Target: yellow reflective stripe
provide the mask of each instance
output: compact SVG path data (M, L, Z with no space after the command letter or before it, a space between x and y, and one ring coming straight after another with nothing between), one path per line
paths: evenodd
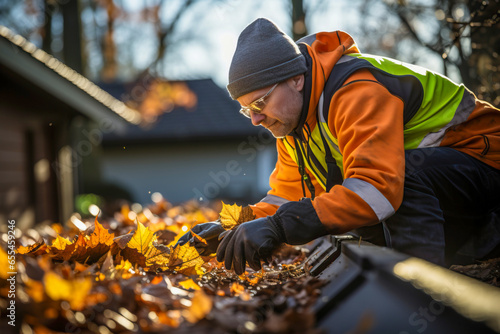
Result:
M298 166L297 156L296 158L296 152L294 148L290 145L289 144L286 140L282 140L290 156Z
M306 166L305 166L315 177L323 188L326 189L326 178L322 175L319 173L317 173L315 169L311 168L308 161L307 161L306 157L303 157L304 162ZM289 154L297 165L298 165L297 156L297 152L286 140L282 140ZM324 155L320 158L324 160ZM315 154L317 153L312 152ZM320 159L317 160L321 161ZM318 156L315 157L318 158Z
M336 139L330 131L326 122L319 122L319 126L320 126L329 146L329 147L334 159L342 174L343 179L344 178L343 159L343 157L339 150L337 137ZM322 145L322 140L321 143Z
M308 160L304 155L303 159L305 164L307 168L316 178L320 183L323 188L326 189L326 177L316 170L316 166L309 164ZM324 154L318 156L317 153L322 151L314 150L313 149L313 153L318 160L319 161L325 160L324 159ZM306 153L306 148L302 145L301 146L301 150ZM309 143L309 144L312 148L313 143ZM320 157L319 159L317 158Z
M319 99L318 106L318 121L319 127L318 126L314 129L318 128L320 129L325 137L329 146L331 152L336 162L336 163L340 170L343 178L344 178L343 157L339 150L338 141L329 130L327 122L324 117L323 113L324 103L324 91ZM323 146L323 142L321 139L321 143ZM344 55L341 59L345 57Z

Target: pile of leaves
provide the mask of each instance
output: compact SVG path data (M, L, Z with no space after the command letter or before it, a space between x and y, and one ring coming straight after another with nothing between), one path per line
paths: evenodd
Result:
M257 272L250 270L239 276L225 268L212 257L202 257L190 243L176 247L177 240L194 225L218 219L226 229L237 228L238 224L255 218L251 209L223 204L220 215L214 210L191 203L175 207L163 199L136 214L126 205L112 217L86 221L75 215L63 226L59 224L43 225L23 233L17 230L16 281L16 328L24 333L128 333L138 332L159 333L167 331L176 333L195 332L225 333L230 332L257 333L301 333L314 332L314 314L309 310L319 294L322 283L315 278L306 275L302 267L307 254L305 249L285 246L274 255L272 261ZM7 268L6 234L2 234L0 248L0 310L4 315L9 302L8 273L2 268ZM0 327L2 333L13 330L2 316ZM194 234L195 238L203 242L202 238Z
M464 265L454 265L449 268L452 270L494 286L500 287L500 258L494 258L484 261L482 261L476 264Z

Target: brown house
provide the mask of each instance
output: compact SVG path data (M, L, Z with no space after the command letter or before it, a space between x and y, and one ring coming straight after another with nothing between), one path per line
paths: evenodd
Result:
M75 195L81 182L79 175L94 147L99 144L103 133L123 130L128 123L139 124L141 117L135 110L131 109L58 60L7 28L0 25L0 222L15 219L18 227L46 220L63 221L69 217L73 211Z

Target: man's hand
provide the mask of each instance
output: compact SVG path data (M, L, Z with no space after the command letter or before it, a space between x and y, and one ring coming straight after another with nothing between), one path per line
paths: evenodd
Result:
M196 225L188 232L181 237L175 246L183 245L190 241L192 245L196 248L200 255L208 256L215 253L220 242L218 238L221 233L225 231L221 224L217 222L209 222ZM191 231L207 241L207 246L196 238L193 237Z
M240 275L245 271L246 261L252 269L257 270L261 268L261 261L270 257L273 251L279 247L285 240L279 226L278 227L271 216L266 218L261 218L241 224L236 228L224 236L217 250L217 261L221 262L224 261L227 269L233 267L236 273Z
M217 250L217 260L220 262L224 261L227 269L233 268L237 274L242 274L245 270L246 261L252 269L257 270L261 268L260 260L267 260L271 255L273 251L279 247L283 242L292 245L299 245L304 244L329 233L318 217L310 199L304 199L297 202L289 202L281 205L275 214L266 218L261 218L241 224L236 228L225 235Z

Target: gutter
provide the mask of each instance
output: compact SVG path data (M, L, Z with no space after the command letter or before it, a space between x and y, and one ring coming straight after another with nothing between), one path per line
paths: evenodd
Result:
M322 293L314 308L318 328L328 333L398 333L402 334L415 333L500 333L500 289L458 273L417 258L406 255L385 247L379 247L347 236L328 236L316 241L307 263L308 270L313 276L329 281L322 289Z

